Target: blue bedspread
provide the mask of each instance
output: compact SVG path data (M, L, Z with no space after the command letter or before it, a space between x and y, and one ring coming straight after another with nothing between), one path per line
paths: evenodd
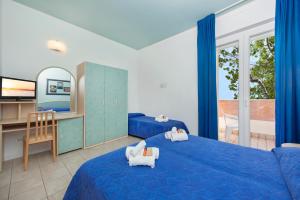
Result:
M175 120L170 120L167 122L157 122L154 117L145 116L144 114L138 113L129 113L128 116L128 133L131 135L136 136L142 138L148 138L158 134L163 133L169 131L174 127L180 128L185 130L188 134L189 132L186 126L183 122Z
M49 110L57 112L70 112L70 108L60 108L50 107L52 108L48 107L50 108L40 108L39 111L49 111Z
M82 165L73 178L69 186L65 195L64 200L211 200L215 199L230 200L291 200L291 195L286 183L282 175L282 168L277 156L274 152L262 151L224 143L189 135L189 141L172 143L161 134L146 140L148 146L156 146L160 148L160 157L156 162L156 167L152 169L148 167L129 167L126 159L124 155L126 149L124 148L91 160ZM299 181L299 170L298 175Z

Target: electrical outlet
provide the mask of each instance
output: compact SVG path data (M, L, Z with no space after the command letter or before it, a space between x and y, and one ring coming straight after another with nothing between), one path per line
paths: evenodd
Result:
M161 83L160 86L160 88L167 88L167 83L165 82L166 83Z

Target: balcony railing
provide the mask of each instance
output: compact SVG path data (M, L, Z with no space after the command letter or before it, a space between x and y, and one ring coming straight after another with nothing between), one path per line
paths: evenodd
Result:
M254 100L250 100L250 119L252 120L273 121L275 120L275 100L273 99L252 99ZM238 100L219 100L218 106L219 114L218 112L219 117L223 117L225 113L226 114L238 116L238 108L239 110Z
M250 101L250 124L251 146L257 148L268 150L274 147L275 133L275 99L254 99ZM238 133L239 135L238 126L238 120L239 104L238 100L219 100L218 103L219 128L219 132L221 140L226 140L226 136L225 133L230 129L231 136L229 142L234 143L238 143ZM230 116L226 123L226 118L227 117Z

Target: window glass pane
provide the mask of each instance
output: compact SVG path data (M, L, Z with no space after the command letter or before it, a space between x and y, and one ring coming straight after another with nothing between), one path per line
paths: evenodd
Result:
M219 48L217 53L218 73L218 106L219 128L219 140L224 141L231 143L238 144L238 122L239 104L238 100L239 94L239 49L238 45L234 44L223 48Z
M274 62L275 50L275 41L274 36L270 36L265 38L253 39L250 44L250 78L249 76L250 84L250 127L251 145L252 147L261 149L268 150L272 149L275 145L275 96L275 66Z

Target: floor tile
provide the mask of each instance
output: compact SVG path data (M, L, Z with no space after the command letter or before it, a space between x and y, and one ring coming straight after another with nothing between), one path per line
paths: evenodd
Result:
M49 164L55 162L52 157L52 155L50 151L46 151L48 152L43 152L38 155L38 162L40 166L48 165Z
M44 182L46 189L47 195L50 196L57 193L58 192L62 190L68 186L71 179L71 176L69 175L67 175L56 179L46 180L44 180Z
M62 161L68 170L71 174L72 175L74 175L80 166L85 162L87 161L80 155L74 155L76 156L66 158L62 160Z
M68 164L82 164L85 160L81 154L78 154L71 157L68 157L64 159L62 159L62 161L65 165Z
M43 200L47 197L45 189L43 185L41 185L36 187L35 187L23 193L21 193L17 195L11 197L10 200Z
M42 173L47 172L51 173L52 172L56 170L64 167L64 164L60 161L56 161L54 162L48 163L47 165L45 164L46 165L41 165L40 168Z
M37 168L30 168L27 170L26 171L22 168L17 170L13 170L12 173L12 177L11 182L14 183L28 179L34 176L40 176L40 170L37 166Z
M78 169L80 168L81 164L70 164L66 165L66 167L71 175L74 176Z
M14 183L11 184L10 191L10 195L11 197L28 191L32 189L43 185L42 179L40 173L39 175L35 175L30 178Z
M8 160L10 161L4 161L2 164L2 170L4 171L12 169L13 164L13 160Z
M0 187L3 187L9 185L11 180L11 170L5 170L7 171L2 171L0 174Z
M0 200L8 200L9 196L9 187L10 187L8 184L7 186L1 187L0 188Z
M48 200L63 200L64 195L67 189L67 187L62 190L50 196L48 196Z
M89 160L93 158L97 157L101 155L103 155L108 152L106 150L102 145L101 147L97 147L86 149L82 152L82 157L83 155L84 159Z
M13 161L13 166L12 168L13 172L22 172L24 171L24 167L23 158L18 158L14 160ZM30 156L28 160L28 170L32 170L37 168L39 167L38 158L37 156Z
M70 173L67 169L67 168L63 166L64 167L58 168L52 171L47 171L49 170L42 171L42 175L43 181L51 181L49 180L60 178L65 176L70 175Z

